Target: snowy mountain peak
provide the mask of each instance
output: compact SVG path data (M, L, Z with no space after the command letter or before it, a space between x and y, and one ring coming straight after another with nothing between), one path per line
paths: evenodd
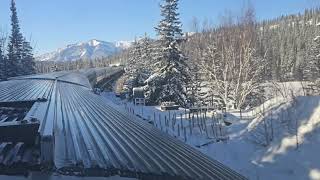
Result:
M95 39L93 39L86 42L84 42L73 44L68 45L64 48L60 48L56 51L44 54L37 57L35 58L39 61L57 61L55 62L62 61L75 61L81 59L87 59L91 60L97 58L106 57L112 55L130 47L132 42L130 41L129 41L108 42Z
M102 42L103 44L103 41L95 40L97 39L93 39L87 42L85 43L87 43L91 46L97 46L101 44Z

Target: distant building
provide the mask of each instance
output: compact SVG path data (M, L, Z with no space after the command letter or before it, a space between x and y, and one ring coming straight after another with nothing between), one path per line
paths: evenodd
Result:
M142 87L135 87L137 88L133 88L133 96L134 104L137 105L143 105L144 107L145 103L145 100L144 91Z

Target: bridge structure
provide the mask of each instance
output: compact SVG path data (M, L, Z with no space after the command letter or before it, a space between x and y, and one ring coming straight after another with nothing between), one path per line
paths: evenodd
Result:
M245 177L219 162L208 157L195 149L172 137L158 130L150 124L143 121L134 116L113 107L108 101L93 93L93 86L102 81L108 81L112 76L117 75L123 70L119 67L103 68L69 72L58 72L46 74L18 77L0 83L0 174L17 174L32 171L39 171L45 167L51 171L65 175L78 176L110 176L117 175L142 179L219 179L224 180L235 179L246 179Z

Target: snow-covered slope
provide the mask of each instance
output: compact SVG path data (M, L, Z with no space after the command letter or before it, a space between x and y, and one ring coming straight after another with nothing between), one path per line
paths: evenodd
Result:
M75 44L68 45L67 47L58 49L56 51L44 54L37 57L35 58L39 61L74 61L80 59L94 59L96 58L109 56L121 51L121 50L129 48L131 44L131 41L107 42L94 39L89 41Z
M283 179L298 180L302 179L309 180L320 180L320 158L319 154L320 146L320 96L298 96L294 101L279 99L278 105L273 106L273 113L270 113L272 109L267 109L264 118L266 121L259 117L252 120L244 120L234 123L228 127L228 132L230 140L224 142L214 143L201 147L201 151L221 162L236 170L250 179L255 180L266 180L270 179L277 180L285 180ZM267 127L268 137L270 138L269 145L263 145L257 142L265 141L266 123L267 120ZM239 117L233 113L226 118ZM269 122L273 121L273 130L271 131ZM251 116L251 111L246 114ZM270 104L268 101L266 107Z

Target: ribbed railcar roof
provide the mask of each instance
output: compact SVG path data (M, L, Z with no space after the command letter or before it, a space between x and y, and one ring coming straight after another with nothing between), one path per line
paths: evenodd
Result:
M54 80L63 81L76 84L90 88L91 88L90 82L89 81L86 75L92 73L94 73L94 70L92 70L86 74L83 74L78 71L67 72L65 71L60 72L56 72L45 74L34 75L26 76L22 76L11 78L13 80L24 80L28 79L39 80Z
M40 164L40 156L39 154L40 152L36 150L37 149L29 146L27 146L23 143L14 143L8 142L4 143L0 143L0 173L2 172L9 171L9 168L5 168L9 166L11 170L12 169L20 168L18 164L24 164L28 167L23 168L26 169L32 169L32 167L41 165Z
M58 71L60 72L55 72L44 74L29 75L25 76L19 76L10 78L10 80L15 79L46 79L55 80L57 78L66 74L68 74L71 72L62 71Z
M0 83L0 101L11 101L30 100L40 98L48 98L47 102L39 104L34 113L37 118L42 117L39 132L41 136L54 134L54 164L59 171L63 173L69 174L73 172L90 172L91 169L101 175L111 175L118 174L136 177L156 177L159 179L222 179L220 180L246 179L246 178L220 163L207 157L207 156L178 140L165 134L146 122L142 121L131 115L117 110L100 96L93 94L91 88L84 85L84 77L76 73L70 74L61 74L60 78L64 76L69 78L54 80L47 75L37 76L37 78L27 77Z
M57 117L54 129L55 135L55 164L58 169L73 169L81 165L84 169L88 168L114 169L125 172L159 175L165 175L173 177L189 179L246 179L239 174L218 162L210 159L201 153L195 150L191 147L165 134L153 127L149 124L141 121L130 115L116 110L107 103L99 96L92 93L87 89L73 84L63 83L59 83L57 87L58 99L63 100L56 107L60 116Z
M84 75L78 72L71 72L73 73L66 74L62 76L59 77L58 80L63 81L69 83L75 83L73 84L84 86L84 87L91 88L90 82L89 82L88 78Z
M55 81L49 80L28 80L24 79L22 80L14 80L2 82L0 84L0 102L4 102L25 101L32 101L40 99L48 99L51 94L50 92L52 89L54 82Z

